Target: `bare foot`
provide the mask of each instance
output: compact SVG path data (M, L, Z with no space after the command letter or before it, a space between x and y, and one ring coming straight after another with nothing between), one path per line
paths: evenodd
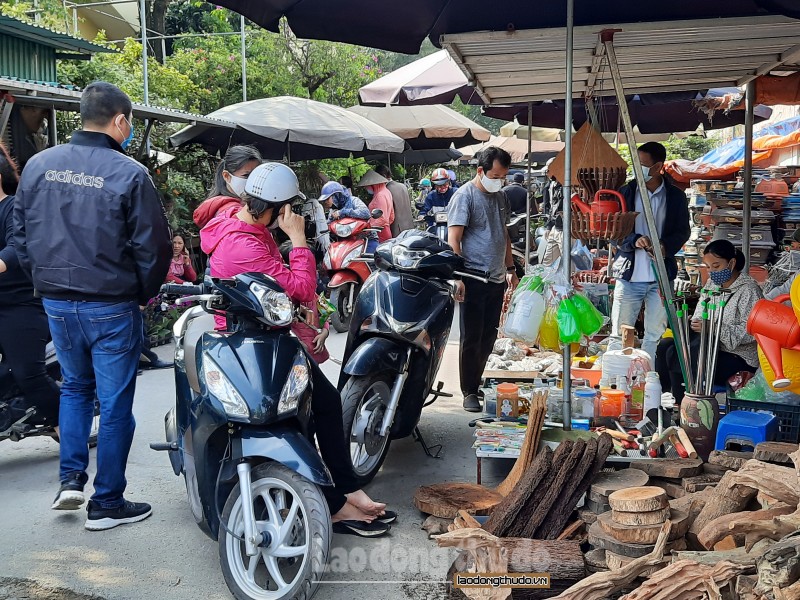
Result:
M375 517L382 515L386 507L385 503L374 502L363 490L358 490L350 494L346 494L348 503L362 511Z
M335 514L331 516L332 522L336 522L344 520L353 520L371 522L375 519L375 515L366 513L347 501L342 508Z

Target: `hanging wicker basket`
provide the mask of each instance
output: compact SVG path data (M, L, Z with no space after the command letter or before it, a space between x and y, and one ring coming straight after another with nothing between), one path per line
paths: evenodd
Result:
M571 231L573 239L578 239L585 243L597 241L620 241L633 232L638 212L622 212L601 214L583 213L573 210L572 215Z

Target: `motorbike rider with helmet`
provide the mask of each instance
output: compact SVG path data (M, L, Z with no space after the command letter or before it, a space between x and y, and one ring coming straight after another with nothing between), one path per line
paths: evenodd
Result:
M307 244L303 217L292 212L292 203L306 198L299 190L296 174L287 166L277 163L264 163L255 168L247 179L243 206L226 211L210 221L200 232L202 250L210 255L211 276L229 278L242 273L257 272L271 276L295 302L310 303L316 299L316 269L314 257ZM378 535L388 530L387 524L397 517L385 509L385 505L371 500L364 491L359 489L350 465L349 449L342 435L343 425L339 394L321 373L316 373L313 381L322 383L314 388L312 406L320 452L333 477L335 487L323 489L335 526L343 533ZM271 231L279 227L291 240L293 247L289 255L289 269L285 265ZM226 328L225 318L215 317L218 331ZM312 368L319 368L312 361Z
M437 168L432 172L431 181L434 189L426 195L422 211L428 226L434 226L434 213L439 212L446 209L455 191L452 186L450 177L444 168Z
M422 206L428 194L430 193L432 186L431 182L429 178L422 178L418 184L419 188L419 194L415 200L415 204L419 210Z
M323 186L320 196L318 200L329 213L329 222L342 218L350 218L370 220L370 211L364 202L358 198L351 195L345 187L338 183L333 181L329 181ZM366 252L369 254L373 253L378 244L377 235L373 232L367 233L368 241Z

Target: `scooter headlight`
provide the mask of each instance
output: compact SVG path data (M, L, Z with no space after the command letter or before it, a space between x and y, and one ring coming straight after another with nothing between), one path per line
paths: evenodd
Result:
M250 414L246 403L242 397L214 360L206 353L203 357L203 378L208 391L216 397L221 402L226 413L229 417L242 418L249 418Z
M336 235L340 237L348 237L352 234L355 227L354 223L345 224L341 224L337 223L334 227Z
M285 327L292 323L294 316L294 306L291 300L285 293L276 291L254 282L250 284L250 289L260 302L263 312L264 318L272 325L279 327Z
M307 388L309 383L310 374L307 360L303 354L298 353L290 371L287 380L282 389L278 404L277 410L279 416L294 412L297 410L300 398Z
M342 264L342 268L347 267L354 259L358 258L362 255L363 251L363 246L358 246L350 251L344 258Z
M399 246L395 246L392 250L392 256L394 265L401 268L409 269L413 269L417 267L420 261L429 256L430 252L426 250L412 250Z

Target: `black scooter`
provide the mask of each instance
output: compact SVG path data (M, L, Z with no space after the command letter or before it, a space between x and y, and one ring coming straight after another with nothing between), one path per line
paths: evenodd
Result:
M293 303L272 278L254 272L229 279L207 278L203 286L164 285L161 293L179 295L178 304L200 301L201 305L188 309L174 325L175 349L176 405L165 415L166 443L150 445L154 450L167 450L175 475L184 475L192 515L202 531L218 542L220 564L229 589L238 600L261 600L308 599L313 595L325 571L332 533L329 511L319 486L332 485L330 474L310 440L312 389L323 384L320 370L312 366L301 344L289 331L296 312ZM213 315L226 317L227 332L215 332Z
M37 418L36 406L31 404L24 396L14 379L4 352L0 348L0 441L7 440L18 442L25 438L46 436L58 441L58 436L53 424L45 424ZM45 364L48 376L58 383L61 379L61 371L53 343L49 342L46 347ZM99 406L96 401L94 416L88 441L91 448L97 444L97 437L99 429Z
M343 406L344 434L351 451L352 466L362 486L373 479L383 463L392 440L414 435L430 455L430 448L423 440L417 427L423 408L441 396L451 396L441 391L442 383L433 388L447 342L455 310L452 279L457 275L487 281L485 274L465 273L462 258L455 254L450 246L431 233L409 230L377 247L374 258L377 269L365 283L356 301L343 359L343 367L339 381ZM434 398L426 404L430 395Z

